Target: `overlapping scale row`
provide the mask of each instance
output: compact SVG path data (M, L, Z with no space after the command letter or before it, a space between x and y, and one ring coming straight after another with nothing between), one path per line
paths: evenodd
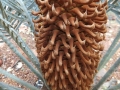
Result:
M104 34L106 31L106 25L105 25L107 21L106 11L107 7L107 0L104 2L100 2L100 0L35 0L38 5L40 9L41 10L37 12L33 11L32 13L39 16L39 18L35 20L33 20L35 27L36 32L35 35L36 44L38 56L39 60L40 60L41 66L42 72L43 70L44 77L47 81L47 83L50 87L53 90L89 90L93 81L93 77L96 71L100 58L100 53L103 49L103 47L100 42L101 41L105 38Z

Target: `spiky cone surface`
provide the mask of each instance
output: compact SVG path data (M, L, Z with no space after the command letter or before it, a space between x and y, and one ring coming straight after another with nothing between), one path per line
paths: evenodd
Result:
M106 31L106 27L105 25L107 21L106 11L107 7L107 0L104 2L100 2L100 0L35 0L38 5L40 9L41 10L37 12L33 11L32 13L39 16L39 18L35 20L33 20L35 27L36 32L35 35L36 44L38 56L40 61L41 65L42 72L48 84L52 90L89 90L91 87L92 82L93 84L93 77L96 72L97 67L100 59L100 53L103 49L103 47L100 42L104 39L104 34Z

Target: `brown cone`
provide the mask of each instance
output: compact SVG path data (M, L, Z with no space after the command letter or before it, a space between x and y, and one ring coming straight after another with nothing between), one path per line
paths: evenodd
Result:
M50 87L53 90L89 90L91 87L92 82L93 84L93 77L96 72L96 69L98 65L100 58L100 53L103 49L103 47L100 43L104 38L104 34L106 31L106 27L105 25L107 21L106 11L107 7L107 0L104 2L100 2L100 0L35 0L38 5L40 9L40 11L36 12L34 10L33 14L39 16L38 20L33 20L36 32L35 35L36 44L38 56L41 64L41 68L43 72L44 76L44 77L47 81L47 83Z

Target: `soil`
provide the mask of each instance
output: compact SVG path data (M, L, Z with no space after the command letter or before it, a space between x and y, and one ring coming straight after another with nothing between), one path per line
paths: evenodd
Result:
M1 66L4 70L8 70L8 68L12 68L13 69L9 72L16 76L28 82L29 84L30 82L33 86L34 84L38 79L30 70L24 63L22 63L22 67L20 69L16 69L15 67L17 62L19 61L19 62L21 61L19 57L6 45L8 44L2 43L0 45L0 59L4 60L3 61L3 65ZM28 34L26 34L26 31L28 31L28 28L26 26L22 25L21 26L19 31L20 31L19 33L23 40L24 40L34 53L36 55L35 51L36 51L35 45L34 36L28 32ZM30 90L28 89L27 89L23 86L17 83L1 74L0 75L0 82L4 82L8 84L22 88L24 90ZM27 58L27 60L31 61L29 59L24 53L11 38L10 40L17 48L21 53L21 54Z

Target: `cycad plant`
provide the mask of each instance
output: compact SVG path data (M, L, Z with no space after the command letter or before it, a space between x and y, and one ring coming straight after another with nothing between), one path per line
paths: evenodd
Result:
M38 59L33 53L27 45L22 39L19 34L18 29L21 24L21 23L26 22L28 22L32 29L33 30L34 30L33 23L32 24L32 19L31 17L33 16L30 17L29 13L28 13L30 9L32 9L33 6L35 10L34 4L35 2L31 0L32 4L27 5L28 5L26 9L25 3L26 4L25 1L19 0L0 0L0 37L10 48L14 53L20 57L21 61L25 63L34 74L45 83L44 79L43 79L41 74L40 71L40 65ZM39 90L36 87L28 83L13 75L7 72L1 68L0 69L0 73L8 77L21 84L25 86L31 90ZM8 33L17 44L25 53L36 67L34 68L32 64L22 55L9 39L5 37L6 32ZM0 85L0 89L2 88L3 90L5 89L9 89L9 87L5 87L3 86L9 86L7 85L6 84L1 82ZM13 24L17 21L21 22L17 24L17 28L13 26L15 25ZM12 13L13 10L16 13ZM14 90L14 88L12 89L9 90ZM4 7L8 7L7 9ZM37 71L36 68L39 69ZM10 86L10 88L12 88L12 86Z
M44 78L47 80L47 84L49 85L52 90L89 90L93 81L94 74L96 73L99 62L101 56L100 51L102 51L103 47L100 42L101 41L105 38L104 34L106 31L106 27L105 25L107 21L106 11L107 7L107 0L103 2L99 0L36 0L37 5L38 4L40 11L36 12L34 10L33 14L39 16L39 18L35 20L33 20L35 28L35 37L38 56L39 59L41 64L42 73L44 74Z
M10 48L10 49L14 51L20 58L37 77L42 80L48 90L97 90L120 64L120 59L118 59L112 67L108 71L99 82L98 84L91 89L91 85L96 72L103 68L115 52L119 49L120 45L118 41L120 38L120 30L110 47L106 53L100 62L101 54L102 49L103 51L103 47L100 42L100 41L104 40L105 36L104 35L106 31L106 27L105 25L107 21L106 11L112 11L116 14L119 19L119 10L120 6L119 4L119 0L104 0L35 0L0 0L0 37ZM35 35L36 44L38 56L38 58L35 56L27 45L22 39L17 31L22 22L28 22L32 29ZM36 87L11 74L0 68L0 73L10 78L24 86L25 86L31 90L39 90ZM32 64L23 56L5 35L6 31L17 44L25 53L36 67L35 69ZM0 82L0 90L20 90L22 89ZM30 15L30 11L35 7L36 9L35 1L39 7L40 11L36 12L34 10L33 14L37 16ZM116 90L120 88L120 84L119 84L107 90ZM31 17L35 18L40 17L37 19L33 20L34 26L33 25ZM17 20L19 22L14 28L14 24ZM45 82L44 78L46 79L47 83ZM16 13L12 13L13 10ZM33 30L35 25L35 31ZM108 2L108 7L106 6ZM42 68L42 73L40 72ZM0 61L0 65L2 64ZM48 83L49 87L47 87ZM38 60L39 57L39 62ZM40 65L39 63L40 60Z

